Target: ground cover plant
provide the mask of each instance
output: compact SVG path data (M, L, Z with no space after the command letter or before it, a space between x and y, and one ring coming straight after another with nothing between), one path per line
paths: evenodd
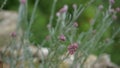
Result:
M96 6L96 8L94 12L95 15L93 17L91 21L89 21L89 26L88 30L80 32L78 28L80 24L79 24L77 20L79 19L80 15L82 15L86 9L90 7L95 1L94 0L90 0L85 4L84 5L82 4L79 5L73 4L71 9L70 7L66 4L57 11L59 12L55 12L56 4L57 4L57 0L54 0L52 5L51 12L51 13L48 24L47 25L48 30L48 34L46 37L46 39L43 39L42 43L38 45L35 46L31 41L30 43L31 33L31 29L33 24L35 20L35 16L38 4L39 4L39 0L35 0L34 8L33 9L30 19L28 19L28 0L19 0L20 4L18 13L18 17L16 26L17 26L16 30L13 32L11 32L11 41L9 45L9 46L6 47L1 49L1 55L2 61L8 63L10 66L10 68L14 68L18 67L23 68L71 68L87 68L83 66L87 65L88 64L84 64L89 56L90 55L98 51L100 51L99 54L103 53L104 50L111 45L111 47L113 42L114 44L114 39L119 32L120 32L120 28L116 29L116 31L112 33L112 35L108 38L104 38L105 33L109 30L112 25L114 20L117 18L116 15L119 11L120 13L120 8L118 8L114 10L113 5L116 2L113 0L109 0L107 8L104 8L104 5L101 4L101 5ZM72 9L73 10L71 13L67 10ZM2 3L4 4L0 7L2 8L3 7L5 3ZM6 1L8 0L4 0ZM47 44L47 48L46 46ZM42 49L43 47L43 51ZM35 52L34 50L35 48Z

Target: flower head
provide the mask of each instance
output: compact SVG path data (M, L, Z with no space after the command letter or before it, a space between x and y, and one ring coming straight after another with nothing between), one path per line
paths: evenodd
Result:
M11 37L14 37L12 38L16 37L17 33L16 35L16 32L12 32L11 35Z
M67 12L68 8L68 5L64 5L59 11L61 13Z
M66 38L63 34L59 36L59 38L61 41L65 41L66 39Z
M76 22L74 22L73 25L74 27L78 27L78 23Z
M68 51L70 55L74 54L76 51L78 47L78 43L74 43L68 46Z
M58 15L58 17L62 14L67 12L68 8L68 5L64 5L56 14L57 17Z
M116 9L116 12L120 12L120 8L118 6Z
M26 3L26 0L20 0L21 3L24 4Z
M113 0L109 0L110 5L111 4L114 4L116 2Z

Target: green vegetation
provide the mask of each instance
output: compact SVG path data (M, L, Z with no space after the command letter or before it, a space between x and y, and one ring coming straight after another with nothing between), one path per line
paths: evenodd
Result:
M47 26L49 22L49 18L51 13L50 14L51 10L51 6L53 2L53 0L40 0L39 3L38 7L37 5L37 11L36 9L34 24L33 22L30 34L30 41L35 44L38 45L36 44L41 44L48 34L48 31ZM89 7L81 14L77 20L79 27L78 26L78 30L77 34L78 33L85 31L88 31L90 29L91 23L88 22L92 21L93 17L95 17L95 13L97 10L95 9L99 7L96 7L102 4L104 5L103 11L104 10L106 10L108 6L108 1L106 0L98 0L94 2L91 7ZM113 43L108 47L104 50L104 52L110 54L111 57L113 62L114 62L120 65L120 31L119 34L118 33L114 40L114 43ZM55 10L55 14L63 5L67 4L68 5L70 9L69 8L68 13L72 13L73 12L72 5L75 4L79 5L81 4L86 5L86 3L90 0L70 0L72 1L68 0L60 0L56 3L58 4L54 7L56 8ZM117 14L117 19L113 21L115 22L111 24L113 25L106 30L108 31L106 31L101 39L101 40L105 40L106 38L110 38L115 32L119 27L120 29L120 12L118 13ZM16 0L8 0L4 7L2 8L5 10L19 11L18 10L19 2ZM34 2L36 1L32 0L29 0L28 3L28 22L30 19L33 8ZM120 1L118 0L116 0L116 1L112 8L118 8L116 7L120 6ZM53 21L53 25L56 25L56 17ZM4 0L0 0L0 4L1 6L3 2L4 2ZM99 54L101 52L97 51L99 52L95 52L95 54ZM94 24L96 25L92 28L97 28L95 27L99 24ZM100 19L101 20L102 15L101 13ZM47 42L45 46L47 47ZM56 14L53 15L56 16ZM97 19L98 21L100 20L98 19Z

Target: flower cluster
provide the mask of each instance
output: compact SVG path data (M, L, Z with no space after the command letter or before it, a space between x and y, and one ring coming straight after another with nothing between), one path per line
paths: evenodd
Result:
M68 51L70 55L74 54L76 51L78 47L78 43L74 43L68 46Z

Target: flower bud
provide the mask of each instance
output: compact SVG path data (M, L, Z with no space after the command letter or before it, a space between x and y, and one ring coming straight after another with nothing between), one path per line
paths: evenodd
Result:
M78 43L74 43L68 46L68 51L70 55L74 54L76 51L78 47Z
M63 34L59 36L59 38L61 41L65 41L66 39L66 38Z
M16 37L17 33L16 35L16 32L12 32L11 35L11 37L14 37L12 38Z
M59 12L62 13L63 13L67 12L68 8L68 5L64 5L63 8L61 8Z
M110 5L111 4L114 4L116 2L113 0L109 0Z
M20 0L21 3L24 4L26 3L26 0Z
M74 27L78 27L78 23L76 22L74 22L73 25Z
M120 12L120 8L118 6L116 9L116 12Z

